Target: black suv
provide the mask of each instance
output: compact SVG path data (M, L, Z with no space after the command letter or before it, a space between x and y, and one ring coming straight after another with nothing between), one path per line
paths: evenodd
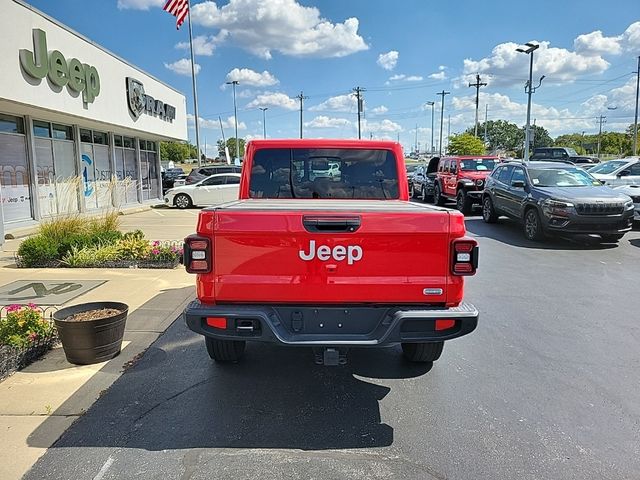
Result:
M438 168L440 157L433 157L427 163L420 165L409 179L409 192L411 198L420 198L424 203L433 199L434 186Z
M488 178L483 194L482 205L483 220L488 223L495 223L500 215L508 216L523 222L525 237L530 240L542 240L547 233L577 234L598 234L605 242L617 242L632 228L634 205L631 198L602 185L599 181L582 169L567 163L537 161L528 163L510 162L498 166Z
M209 166L194 168L191 172L186 178L185 185L193 184L203 179L215 174L230 173L241 173L241 167L232 165L212 165L214 166Z

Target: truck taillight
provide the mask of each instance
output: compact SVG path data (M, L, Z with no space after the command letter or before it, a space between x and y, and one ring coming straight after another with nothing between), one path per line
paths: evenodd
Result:
M185 237L183 252L183 262L188 273L209 273L212 269L212 258L213 254L210 240L204 237L200 237L196 235L192 235L186 238Z
M460 276L475 275L478 265L479 248L476 241L472 239L464 237L464 238L454 240L452 246L452 274Z

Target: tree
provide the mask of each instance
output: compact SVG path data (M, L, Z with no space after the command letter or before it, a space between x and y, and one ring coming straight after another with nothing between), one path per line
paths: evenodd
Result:
M522 130L516 124L508 122L504 120L490 120L486 122L487 128L487 138L489 150L497 150L514 151L522 146L524 139L524 135ZM485 126L484 122L478 127L482 138ZM466 133L473 134L474 127L467 129Z
M549 147L555 144L553 140L546 129L540 126L536 125L532 125L533 143L533 147ZM523 130L523 137L524 135L524 128Z
M191 158L196 158L196 149L194 146L187 143L177 142L160 142L160 150L161 160L167 162L171 161L176 162L181 162L186 159Z
M236 138L228 138L226 142L226 146L228 147L231 158L234 158L236 154ZM222 139L217 141L218 152L220 157L225 158L225 144ZM245 140L241 138L239 140L240 158L244 157L245 145Z
M459 155L484 155L485 151L485 147L483 141L472 134L467 132L457 135L452 135L447 148L448 154Z

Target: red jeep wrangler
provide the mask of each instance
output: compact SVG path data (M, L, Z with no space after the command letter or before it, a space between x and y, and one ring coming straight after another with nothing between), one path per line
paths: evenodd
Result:
M440 159L436 181L434 187L434 204L442 206L447 199L455 200L457 209L465 215L470 213L474 204L480 204L485 183L487 178L499 162L498 156L455 156L453 157L444 157Z
M242 171L239 200L200 211L196 234L185 238L184 262L188 272L197 274L197 299L184 310L187 327L205 337L208 353L215 361L236 361L242 356L247 341L271 342L282 345L314 347L316 363L328 365L345 364L347 347L373 347L401 342L404 354L410 361L433 362L440 357L444 341L470 333L477 326L478 312L472 305L463 302L464 276L476 274L478 255L476 240L466 237L463 216L457 212L408 201L408 189L401 146L395 142L332 140L258 140L249 142Z

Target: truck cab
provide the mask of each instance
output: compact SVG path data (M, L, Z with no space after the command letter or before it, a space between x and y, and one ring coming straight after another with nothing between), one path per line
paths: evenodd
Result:
M457 212L408 201L407 181L401 147L395 142L332 140L258 140L248 143L238 200L200 211L196 233L184 240L184 261L188 272L195 273L198 299L185 309L187 326L204 337L209 355L216 361L239 361L247 342L270 342L285 346L312 346L317 363L332 365L344 363L349 347L374 347L401 343L405 357L412 361L431 362L439 358L445 341L470 333L477 326L478 310L463 300L465 276L476 274L478 255L477 241L466 236L463 217Z

